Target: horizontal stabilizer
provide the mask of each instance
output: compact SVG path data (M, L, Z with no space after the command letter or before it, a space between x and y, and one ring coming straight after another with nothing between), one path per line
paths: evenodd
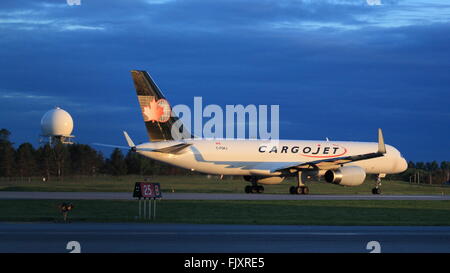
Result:
M131 150L130 149L135 152L143 151L152 152L157 152L171 154L179 154L183 152L183 150L192 145L193 144L189 144L183 143L174 145L162 148L154 149L156 148L146 148L142 147L142 148L134 146L128 146L130 147L125 146L113 145L97 143L93 143L93 145L111 148L116 148L120 149ZM131 143L128 144L134 144L130 138Z
M152 150L155 152L167 153L172 154L177 154L181 153L184 149L192 145L193 144L189 144L183 143L181 144L179 144L163 148L157 149Z
M128 150L131 148L126 146L112 145L106 144L96 143L92 143L92 145L105 147L112 148L124 149Z

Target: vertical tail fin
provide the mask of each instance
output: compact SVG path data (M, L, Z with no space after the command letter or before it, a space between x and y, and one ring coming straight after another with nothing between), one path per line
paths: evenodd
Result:
M163 141L187 138L192 138L191 134L184 129L181 122L172 111L171 107L158 87L146 71L132 70L131 72L139 102L149 138L152 141ZM176 126L173 131L172 128L173 126Z

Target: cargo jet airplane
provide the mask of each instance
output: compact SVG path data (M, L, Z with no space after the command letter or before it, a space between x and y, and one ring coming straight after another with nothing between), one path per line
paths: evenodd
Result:
M296 186L291 186L289 190L290 194L309 194L309 189L305 184L305 180L324 178L326 182L344 186L358 186L364 182L367 174L378 174L375 186L372 190L372 194L380 194L381 179L387 174L401 173L407 169L407 163L398 150L392 146L384 144L382 129L378 129L378 142L323 141L301 140L279 140L275 141L252 139L200 139L183 130L181 121L171 112L171 108L160 90L147 72L134 70L131 72L150 142L135 145L128 134L124 132L128 147L102 144L97 145L127 149L153 159L183 168L208 174L225 175L239 175L252 184L245 187L245 193L263 193L264 187L260 184L279 184L287 177L296 177Z

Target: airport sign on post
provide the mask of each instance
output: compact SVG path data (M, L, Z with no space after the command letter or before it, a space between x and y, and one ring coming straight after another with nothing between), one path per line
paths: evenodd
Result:
M134 197L142 198L159 199L162 197L160 189L160 184L158 183L138 182L137 181L135 188L135 192Z
M147 219L147 214L146 210L147 206L147 199L148 201L148 219L152 219L152 199L154 203L153 210L153 219L157 218L156 217L156 200L160 200L162 198L162 194L159 183L140 182L136 182L133 193L133 198L138 198L139 202L139 218ZM142 198L144 203L141 210L141 200ZM143 209L143 214L140 213ZM140 216L143 215L143 217Z

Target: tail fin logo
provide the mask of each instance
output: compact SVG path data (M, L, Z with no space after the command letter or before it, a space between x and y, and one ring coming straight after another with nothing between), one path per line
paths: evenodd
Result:
M150 122L148 121L164 123L168 121L171 115L171 109L169 103L164 99L159 99L157 102L153 96L139 96L139 100L142 108L143 117L145 122Z

